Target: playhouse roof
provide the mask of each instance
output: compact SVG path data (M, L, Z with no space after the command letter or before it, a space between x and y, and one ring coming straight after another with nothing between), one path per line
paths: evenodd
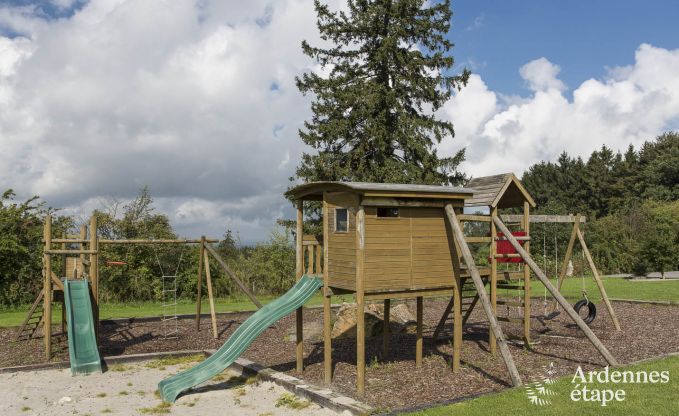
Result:
M349 192L359 194L366 196L376 196L409 198L434 198L439 199L446 198L463 199L472 197L473 190L458 187L430 185L380 183L352 182L339 182L327 181L325 182L313 182L299 185L287 191L286 195L296 199L318 200L322 198L324 192Z
M517 207L522 206L525 200L533 207L536 205L533 199L518 179L513 173L505 173L503 174L474 178L468 183L465 189L472 190L474 194L472 198L465 200L465 206L485 206L502 208Z

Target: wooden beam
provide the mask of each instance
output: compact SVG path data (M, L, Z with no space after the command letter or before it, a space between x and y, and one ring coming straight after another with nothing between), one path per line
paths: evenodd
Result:
M390 299L384 299L384 307L383 330L383 339L382 352L383 358L388 356L389 349L389 345L391 333L390 328L390 312L391 304Z
M523 314L524 312L523 318L524 346L528 348L530 345L531 339L530 334L531 312L531 278L530 269L524 265L523 267L524 281ZM523 208L524 209L523 216L523 229L527 237L530 238L530 223L529 219L530 215L530 205L528 201L524 201ZM530 253L530 240L526 240L524 244L524 248L527 253Z
M206 250L210 253L236 284L257 307L257 308L261 309L262 305L255 296L249 289L236 275L216 251L210 244L205 244L204 246Z
M459 216L458 214L458 219L462 222L492 222L490 216L484 215L478 215L460 214Z
M445 210L448 220L448 224L459 246L468 269L469 270L485 313L492 329L502 357L514 386L520 386L522 382L506 342L504 335L493 310L485 290L484 284L474 262L473 257L467 245L464 241L464 235L452 206L448 205ZM497 220L497 216L493 219Z
M533 223L577 223L575 222L586 223L586 216L576 215L534 215L530 215L530 222ZM507 215L502 215L501 217L503 222L508 222L517 223L522 221L523 214L509 214Z
M209 259L208 253L204 251L203 254L204 258L203 259L206 277L211 316L213 335L214 339L218 339L218 334L216 316L214 302L213 291Z
M87 226L83 223L80 228L80 249L85 251L86 247L86 243L88 243L87 236ZM86 254L80 254L80 270L78 270L78 278L83 279L84 277L84 269L85 265L92 265L86 258Z
M359 396L363 396L365 392L365 317L364 310L365 306L364 289L364 272L365 250L365 213L362 205L358 207L356 215L356 294L355 294L357 305L356 319L357 335L357 392Z
M51 327L51 316L52 312L51 308L52 294L52 266L51 255L47 252L51 249L52 227L52 216L47 214L43 229L44 235L43 270L43 291L44 295L43 314L43 331L45 354L46 361L49 361L51 357L51 338L52 334Z
M196 314L195 320L196 326L196 331L200 331L201 310L202 296L202 291L203 269L204 265L203 264L205 252L205 238L203 235L201 238L201 243L199 248L198 271L197 281Z
M198 244L202 242L202 238L200 239L118 239L120 240L103 239L99 240L99 244ZM205 239L205 242L210 244L219 242L219 239Z
M557 291L561 291L562 284L565 278L568 267L568 264L571 258L575 242L577 237L579 226L579 222L574 222L571 234L560 272L557 278ZM555 299L552 304L552 311L556 311L558 307L558 303Z
M329 385L332 381L332 340L331 335L332 327L331 292L329 286L328 248L329 232L329 219L328 212L329 208L324 195L323 206L323 259L324 305L324 319L323 317L324 328L323 332L324 338L324 382Z
M440 334L443 330L446 322L452 310L454 303L455 298L452 296L446 307L437 325L433 334L433 339L436 341L439 337Z
M610 316L612 320L617 331L620 331L621 329L619 321L607 295L605 288L599 274L585 241L582 233L578 228L577 233L579 241L585 255L586 259L593 274L593 277L596 283L601 296L606 306Z
M94 302L93 308L95 336L98 344L99 326L99 279L98 248L98 236L97 232L98 228L97 217L93 215L90 220L90 236L89 249L94 253L89 254L90 258L90 271L89 276L91 284L92 295Z
M493 218L497 217L498 213L498 207L492 207L489 218L490 222L491 239L490 252L490 289L490 301L493 314L497 316L497 260L496 256L497 252L497 230L494 223L492 221ZM496 354L497 350L497 345L493 330L492 328L489 328L489 350L492 354Z
M497 226L504 234L508 236L510 242L517 252L521 254L524 260L547 289L556 299L566 312L571 318L585 334L590 341L610 365L614 366L618 365L617 361L603 344L577 313L563 296L559 293L546 276L520 244L512 237L509 231L499 218L495 218L494 221Z
M303 220L303 201L298 199L296 207L297 211L296 216L296 280L299 280L302 276L304 272ZM303 372L304 366L303 327L303 306L296 309L296 371L299 373Z
M423 296L416 297L416 367L421 367L423 358L423 341L422 332L423 322Z

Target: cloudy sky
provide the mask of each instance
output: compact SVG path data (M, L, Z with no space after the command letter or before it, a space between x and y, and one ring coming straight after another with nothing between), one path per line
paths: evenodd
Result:
M282 195L304 148L296 133L309 114L309 98L301 96L294 85L294 76L318 67L300 52L300 40L317 41L314 12L310 0L229 1L225 0L0 0L0 189L12 188L23 198L37 194L53 206L65 208L66 212L84 215L112 197L124 201L148 184L160 210L168 215L182 236L208 235L218 237L228 228L238 232L244 242L264 240L278 218L291 217L292 211ZM561 151L584 156L604 144L616 149L643 142L666 130L679 129L679 33L673 20L679 13L677 2L648 1L641 12L636 2L466 1L455 1L452 39L455 43L456 71L466 66L474 72L470 84L441 110L441 116L453 120L458 135L440 145L444 154L467 148L465 171L474 176L510 171L520 174L533 162L555 159Z

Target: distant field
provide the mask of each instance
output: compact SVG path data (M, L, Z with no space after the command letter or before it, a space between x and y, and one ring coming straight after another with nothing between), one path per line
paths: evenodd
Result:
M663 281L633 281L621 278L602 278L609 298L670 301L679 304L679 279ZM161 314L160 303L154 302L121 303L105 303L101 305L100 314L102 319L134 317L157 316ZM256 309L249 299L215 298L215 308L217 312L247 311ZM20 325L24 318L29 305L17 309L0 311L0 327L8 327ZM581 287L582 283L579 277L566 279L562 288L562 294L571 301L581 298ZM595 302L599 303L599 296L597 287L591 277L586 277L585 285L589 298ZM177 307L177 314L195 314L196 308L195 303L188 300L181 300ZM544 287L540 282L532 281L532 297L543 297ZM306 305L311 306L322 305L322 297L319 292ZM60 305L54 304L53 322L58 323L61 315ZM353 301L353 296L333 297L333 303L349 302ZM265 304L275 299L275 296L259 296L260 301ZM209 313L209 304L205 299L202 303L202 313ZM503 289L498 289L501 294Z

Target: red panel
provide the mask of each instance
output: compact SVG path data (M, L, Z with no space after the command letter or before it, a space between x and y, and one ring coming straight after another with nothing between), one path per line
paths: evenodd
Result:
M506 240L497 241L497 254L513 254L517 253L516 251L510 242ZM515 258L497 258L497 263L521 263L524 261L519 257ZM513 236L526 236L526 231L517 231L512 233ZM503 233L498 232L497 235L499 237L504 237ZM524 245L525 241L519 241L519 243L522 247Z

